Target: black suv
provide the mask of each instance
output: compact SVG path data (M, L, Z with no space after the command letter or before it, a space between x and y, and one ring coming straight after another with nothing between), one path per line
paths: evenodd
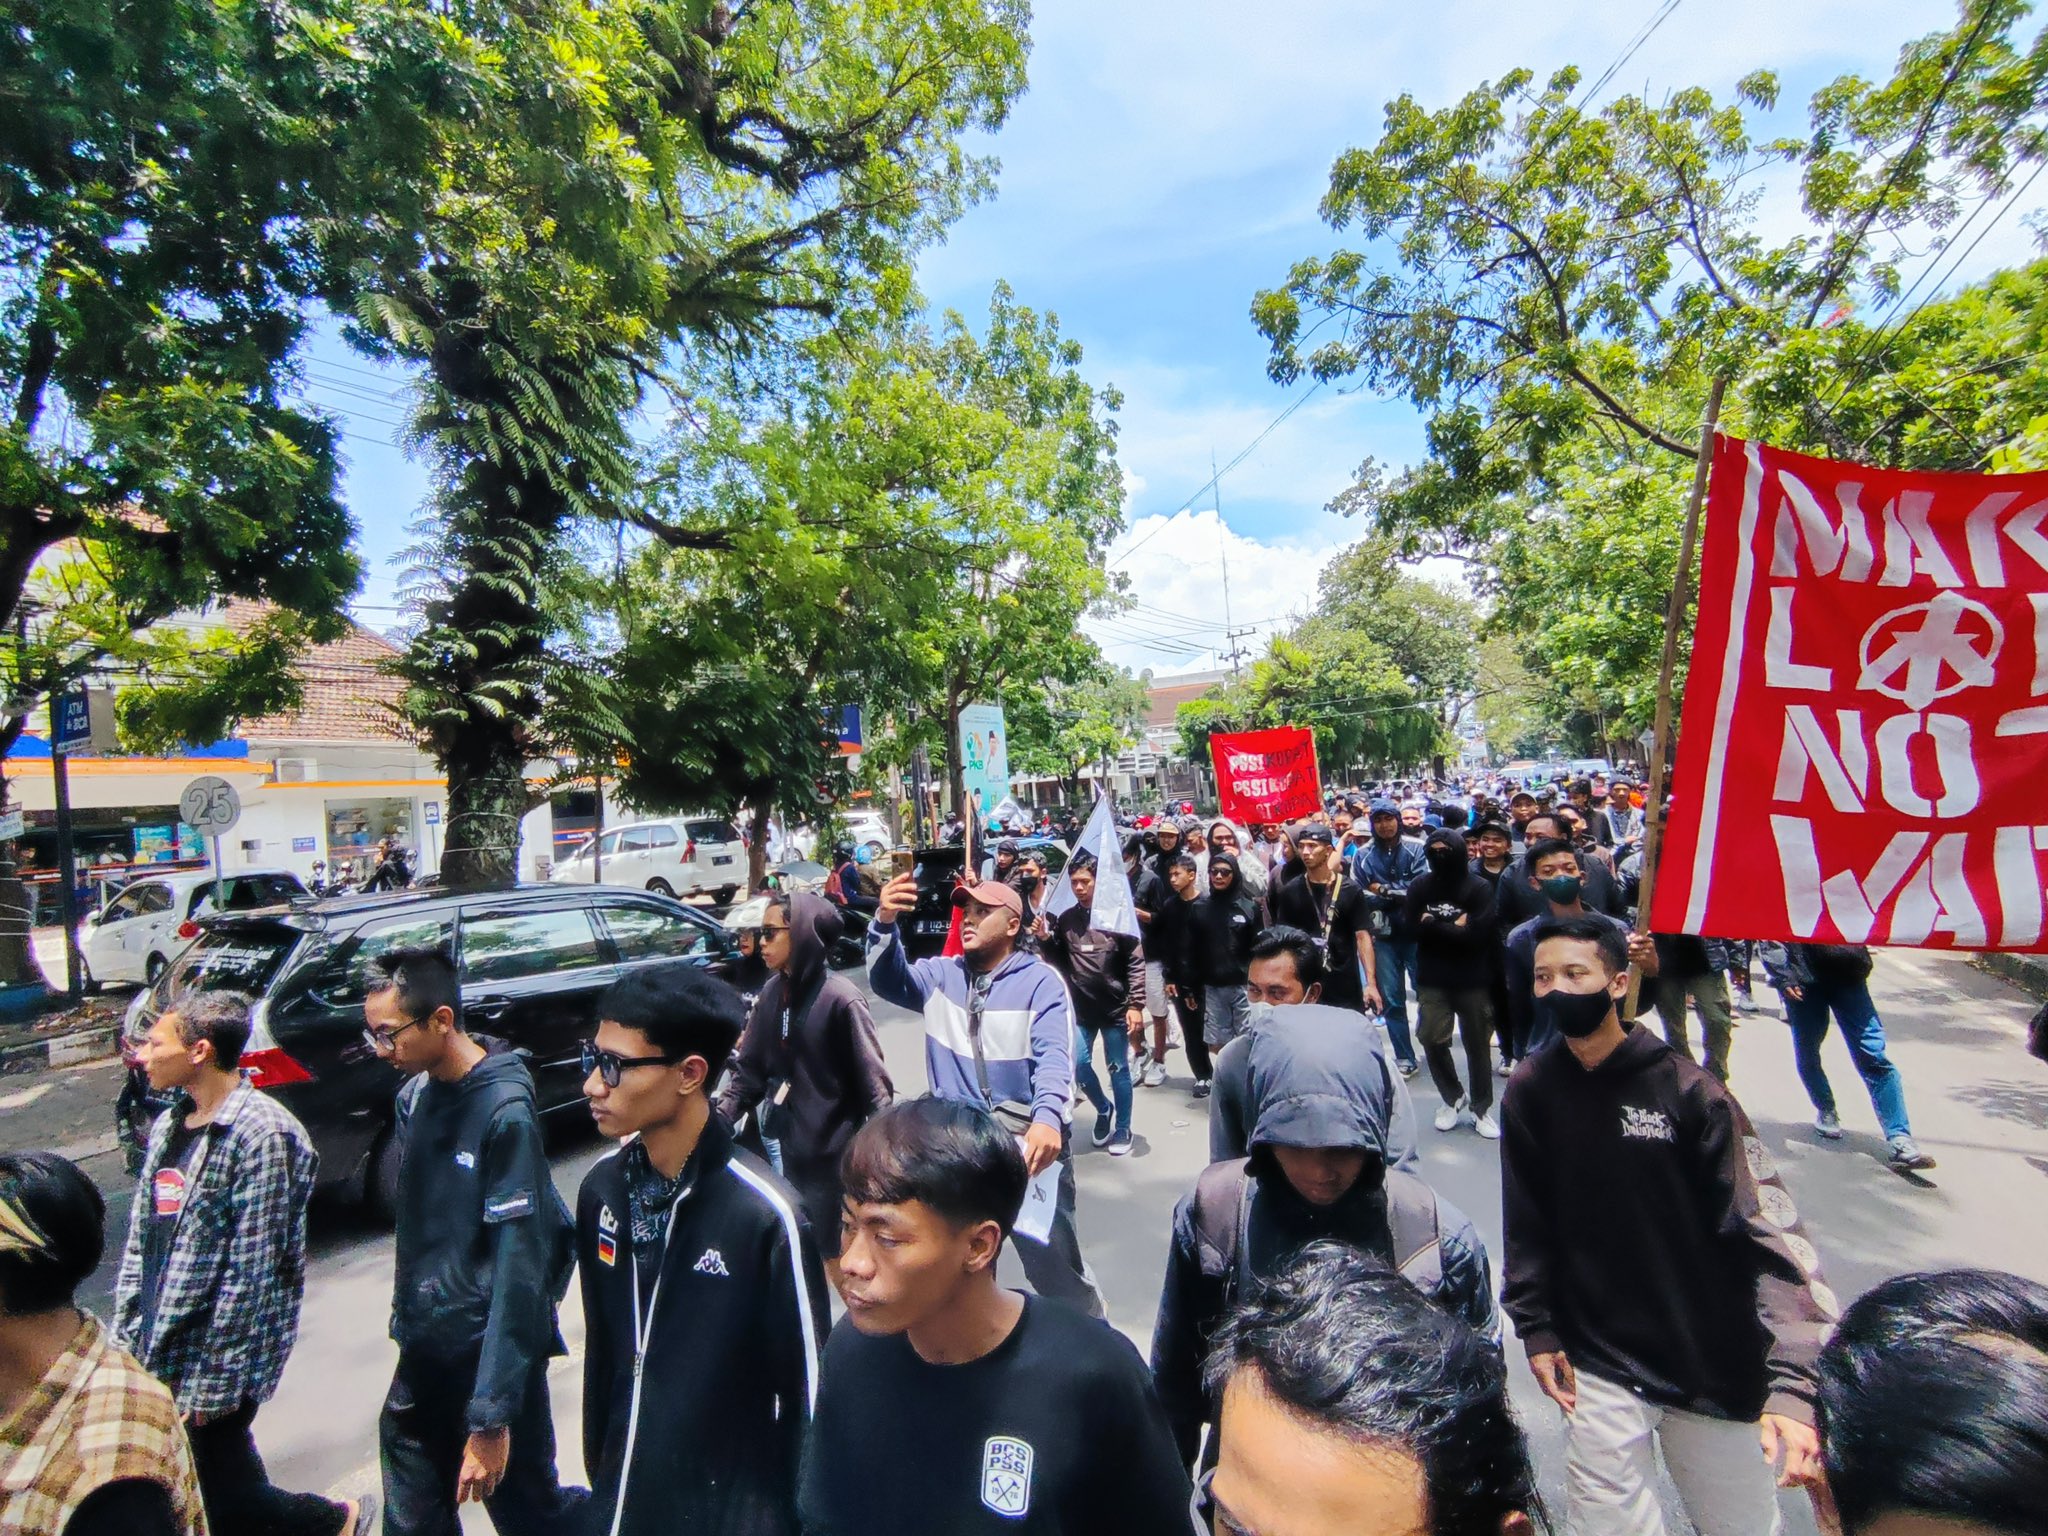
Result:
M464 1025L475 1033L502 1037L529 1062L544 1112L581 1106L580 1044L595 1030L595 1001L608 985L636 966L683 958L727 980L738 948L735 936L708 915L653 893L623 887L534 885L475 891L420 890L327 898L254 913L221 914L207 922L201 935L131 1007L125 1032L133 1039L146 1031L171 997L188 988L234 988L258 999L244 1064L256 1086L272 1092L306 1125L320 1154L319 1187L359 1194L381 1213L391 1211L397 1172L393 1101L402 1080L363 1040L366 965L388 950L423 945L447 945L459 960ZM117 1110L124 1140L145 1136L158 1105L133 1082Z
M941 954L951 924L953 891L961 880L965 862L964 851L960 845L937 845L915 849L913 870L917 883L917 905L901 919L906 954L913 959ZM1019 838L1020 851L1037 853L1046 859L1049 885L1037 895L1040 901L1051 895L1051 884L1056 881L1070 854L1065 844L1050 838Z

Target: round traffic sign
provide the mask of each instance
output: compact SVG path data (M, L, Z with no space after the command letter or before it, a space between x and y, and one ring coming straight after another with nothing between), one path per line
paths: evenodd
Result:
M190 781L182 792L179 804L180 821L206 835L219 836L231 829L238 821L241 808L238 794L230 782L218 776L205 776Z

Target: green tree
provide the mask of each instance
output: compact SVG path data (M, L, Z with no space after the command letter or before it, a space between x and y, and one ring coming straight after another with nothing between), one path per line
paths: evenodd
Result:
M407 711L449 777L449 825L442 871L456 882L502 877L511 870L529 763L550 745L540 722L551 667L543 592L576 521L631 516L640 507L630 423L670 367L697 348L767 348L793 323L901 305L907 255L987 186L987 170L960 147L966 130L995 128L1023 81L1023 8L1013 0L935 0L868 8L805 0L771 6L637 4L594 8L548 0L510 10L462 8L445 20L466 67L463 90L425 101L408 129L431 145L434 177L392 185L390 217L335 236L324 252L327 290L366 350L417 364L422 382L414 432L437 474L422 620L405 661ZM362 176L380 181L372 144Z
M1991 423L1974 407L1999 393L2022 293L2009 291L1960 324L1997 347L1978 353L1916 306L1891 326L1856 323L1857 300L1902 301L1901 254L1915 240L1940 246L2048 154L2048 38L2016 41L2024 0L1964 0L1954 27L1907 45L1891 78L1877 85L1847 76L1814 95L1806 135L1758 141L1747 114L1776 105L1776 77L1751 74L1726 103L1697 88L1580 109L1576 70L1561 71L1540 88L1521 70L1434 113L1405 96L1389 105L1380 141L1339 156L1322 209L1329 224L1360 237L1355 247L1302 262L1253 305L1277 377L1353 378L1408 398L1427 414L1427 457L1394 475L1369 461L1333 506L1360 515L1403 556L1439 553L1467 561L1492 622L1526 637L1530 662L1619 722L1642 723L1655 677L1644 678L1675 571L1679 515L1709 379L1732 381L1723 429L1846 458L1886 448L1902 461L1959 468L1981 463L2024 434L2039 410L2002 398ZM1808 224L1775 243L1759 232L1757 176L1796 177Z
M935 328L913 320L879 333L817 339L788 370L787 388L766 400L724 368L705 368L631 516L653 539L629 567L616 650L599 665L630 763L621 787L641 803L751 808L761 827L775 807L807 811L833 763L821 722L828 706L862 703L879 733L883 719L923 718L925 740L935 733L961 634L977 622L962 594L994 578L1035 589L1033 611L1063 613L1061 635L1070 637L1077 608L1102 587L1100 543L1071 525L1100 508L1075 499L1102 494L1109 428L1057 327L997 289L984 335L949 314ZM916 730L889 733L901 749L920 739Z
M320 231L362 210L330 147L382 120L417 51L414 35L372 26L349 0L289 8L29 3L12 6L0 46L0 356L0 642L10 694L37 701L96 671L137 661L139 631L224 595L266 599L288 614L233 667L195 657L157 723L182 711L191 731L276 695L278 666L304 637L337 634L340 608L358 581L350 521L335 495L335 431L289 396ZM19 945L0 949L0 979L34 974ZM0 721L2 754L40 711ZM54 612L37 584L82 598L75 611Z
M1089 767L1103 767L1142 741L1149 702L1147 681L1098 658L1095 671L1077 682L1055 685L1035 696L1023 689L1023 704L1007 710L1012 771L1059 778L1069 804L1081 804L1083 775Z

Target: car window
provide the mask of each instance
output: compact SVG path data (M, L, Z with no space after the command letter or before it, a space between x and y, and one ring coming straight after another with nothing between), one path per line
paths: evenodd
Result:
M174 897L170 886L159 882L150 882L137 887L133 894L136 899L136 911L142 915L152 915L170 910L174 904Z
M654 825L643 829L648 838L648 846L655 848L675 847L679 840L674 828L667 825Z
M741 841L740 834L728 822L713 820L689 822L688 827L690 838L700 843L729 843Z
M710 932L706 926L675 913L648 906L635 904L607 906L600 909L603 920L618 950L621 960L632 961L652 958L685 956L702 952L709 942Z
M612 832L604 835L598 842L598 852L601 858L615 855L619 850L620 833ZM586 845L579 853L579 857L587 856L590 848Z
M449 947L452 931L447 915L412 914L369 921L340 944L311 986L328 1006L344 1008L361 1003L366 993L371 966L379 956L397 949Z
M139 909L141 898L141 890L131 887L123 892L106 907L101 920L103 924L109 922L116 922L135 916Z
M208 881L195 886L187 895L185 910L188 917L199 913L203 904L212 896L214 889L214 882Z
M186 990L236 990L260 998L304 936L299 930L281 926L238 926L202 933L199 939L170 965L153 995L159 999L171 998Z
M293 876L286 874L230 876L225 882L226 894L220 905L226 911L247 910L288 903L295 897L305 894L303 885Z
M598 964L601 958L597 937L587 911L578 907L465 917L462 927L463 976L466 982L501 981L543 975Z
M621 832L619 848L622 852L645 851L650 845L650 838L647 828L632 828Z

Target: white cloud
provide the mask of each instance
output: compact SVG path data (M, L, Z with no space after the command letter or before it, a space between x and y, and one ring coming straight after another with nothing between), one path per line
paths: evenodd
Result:
M1346 529L1333 519L1325 533L1298 539L1262 541L1234 532L1210 510L1183 510L1168 516L1149 516L1136 521L1111 549L1110 566L1129 577L1129 594L1138 605L1108 620L1086 619L1081 627L1121 666L1162 675L1226 665L1230 630L1248 631L1237 641L1251 658L1263 654L1267 637L1305 614L1314 601L1317 577L1329 558L1347 543Z

